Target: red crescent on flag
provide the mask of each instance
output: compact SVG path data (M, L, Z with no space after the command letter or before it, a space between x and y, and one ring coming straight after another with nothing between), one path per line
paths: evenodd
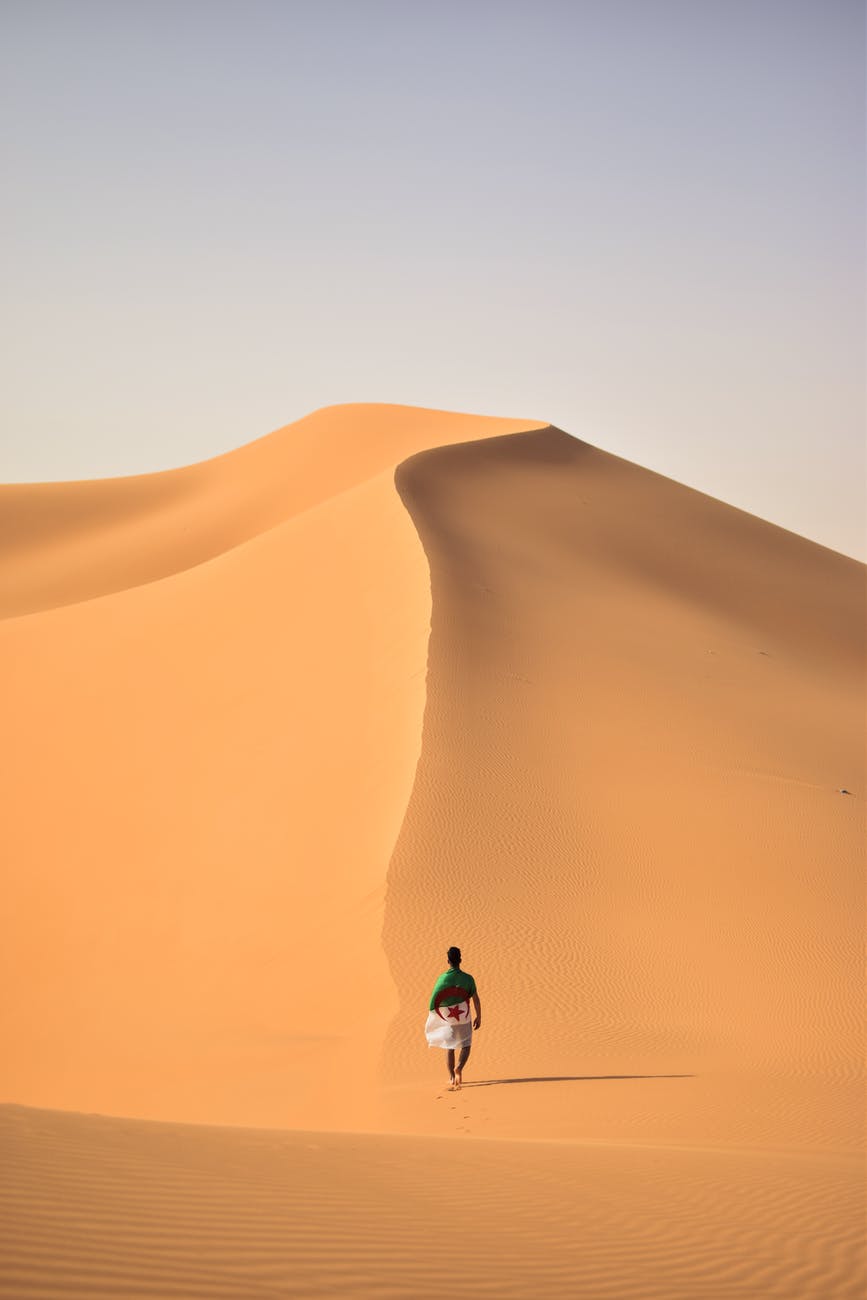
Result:
M447 986L440 990L436 995L434 1001L434 1009L435 1013L445 1020L440 1009L440 1004L448 997L459 996L461 1001L466 1002L469 1007L470 996L467 989L459 986Z

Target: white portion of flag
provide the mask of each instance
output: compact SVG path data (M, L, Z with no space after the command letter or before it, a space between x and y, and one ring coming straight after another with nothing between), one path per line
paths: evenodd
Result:
M428 1016L425 1028L425 1033L429 1046L450 1049L460 1048L471 1041L472 1029L469 1000L450 1007L441 1006L439 1012L431 1011Z

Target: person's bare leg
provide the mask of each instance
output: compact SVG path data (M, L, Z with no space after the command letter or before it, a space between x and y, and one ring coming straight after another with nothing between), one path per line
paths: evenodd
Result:
M454 1074L454 1085L455 1089L459 1089L462 1084L462 1072L470 1055L471 1048L471 1044L465 1044L461 1049L457 1065Z
M450 1085L454 1087L455 1079L455 1053L453 1049L449 1049L447 1052L447 1062L450 1081Z

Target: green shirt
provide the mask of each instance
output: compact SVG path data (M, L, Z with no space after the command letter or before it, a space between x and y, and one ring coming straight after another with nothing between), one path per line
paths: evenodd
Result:
M438 978L434 987L429 1004L429 1011L435 1011L438 1006L451 1006L475 996L477 992L474 977L460 969L449 969ZM444 989L455 990L439 997Z

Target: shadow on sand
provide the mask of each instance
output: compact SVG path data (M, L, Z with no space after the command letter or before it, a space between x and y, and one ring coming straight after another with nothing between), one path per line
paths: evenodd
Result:
M618 1075L596 1076L548 1076L468 1081L463 1083L462 1088L495 1086L544 1082L622 1080L694 1078L694 1074L662 1074L658 1075Z

